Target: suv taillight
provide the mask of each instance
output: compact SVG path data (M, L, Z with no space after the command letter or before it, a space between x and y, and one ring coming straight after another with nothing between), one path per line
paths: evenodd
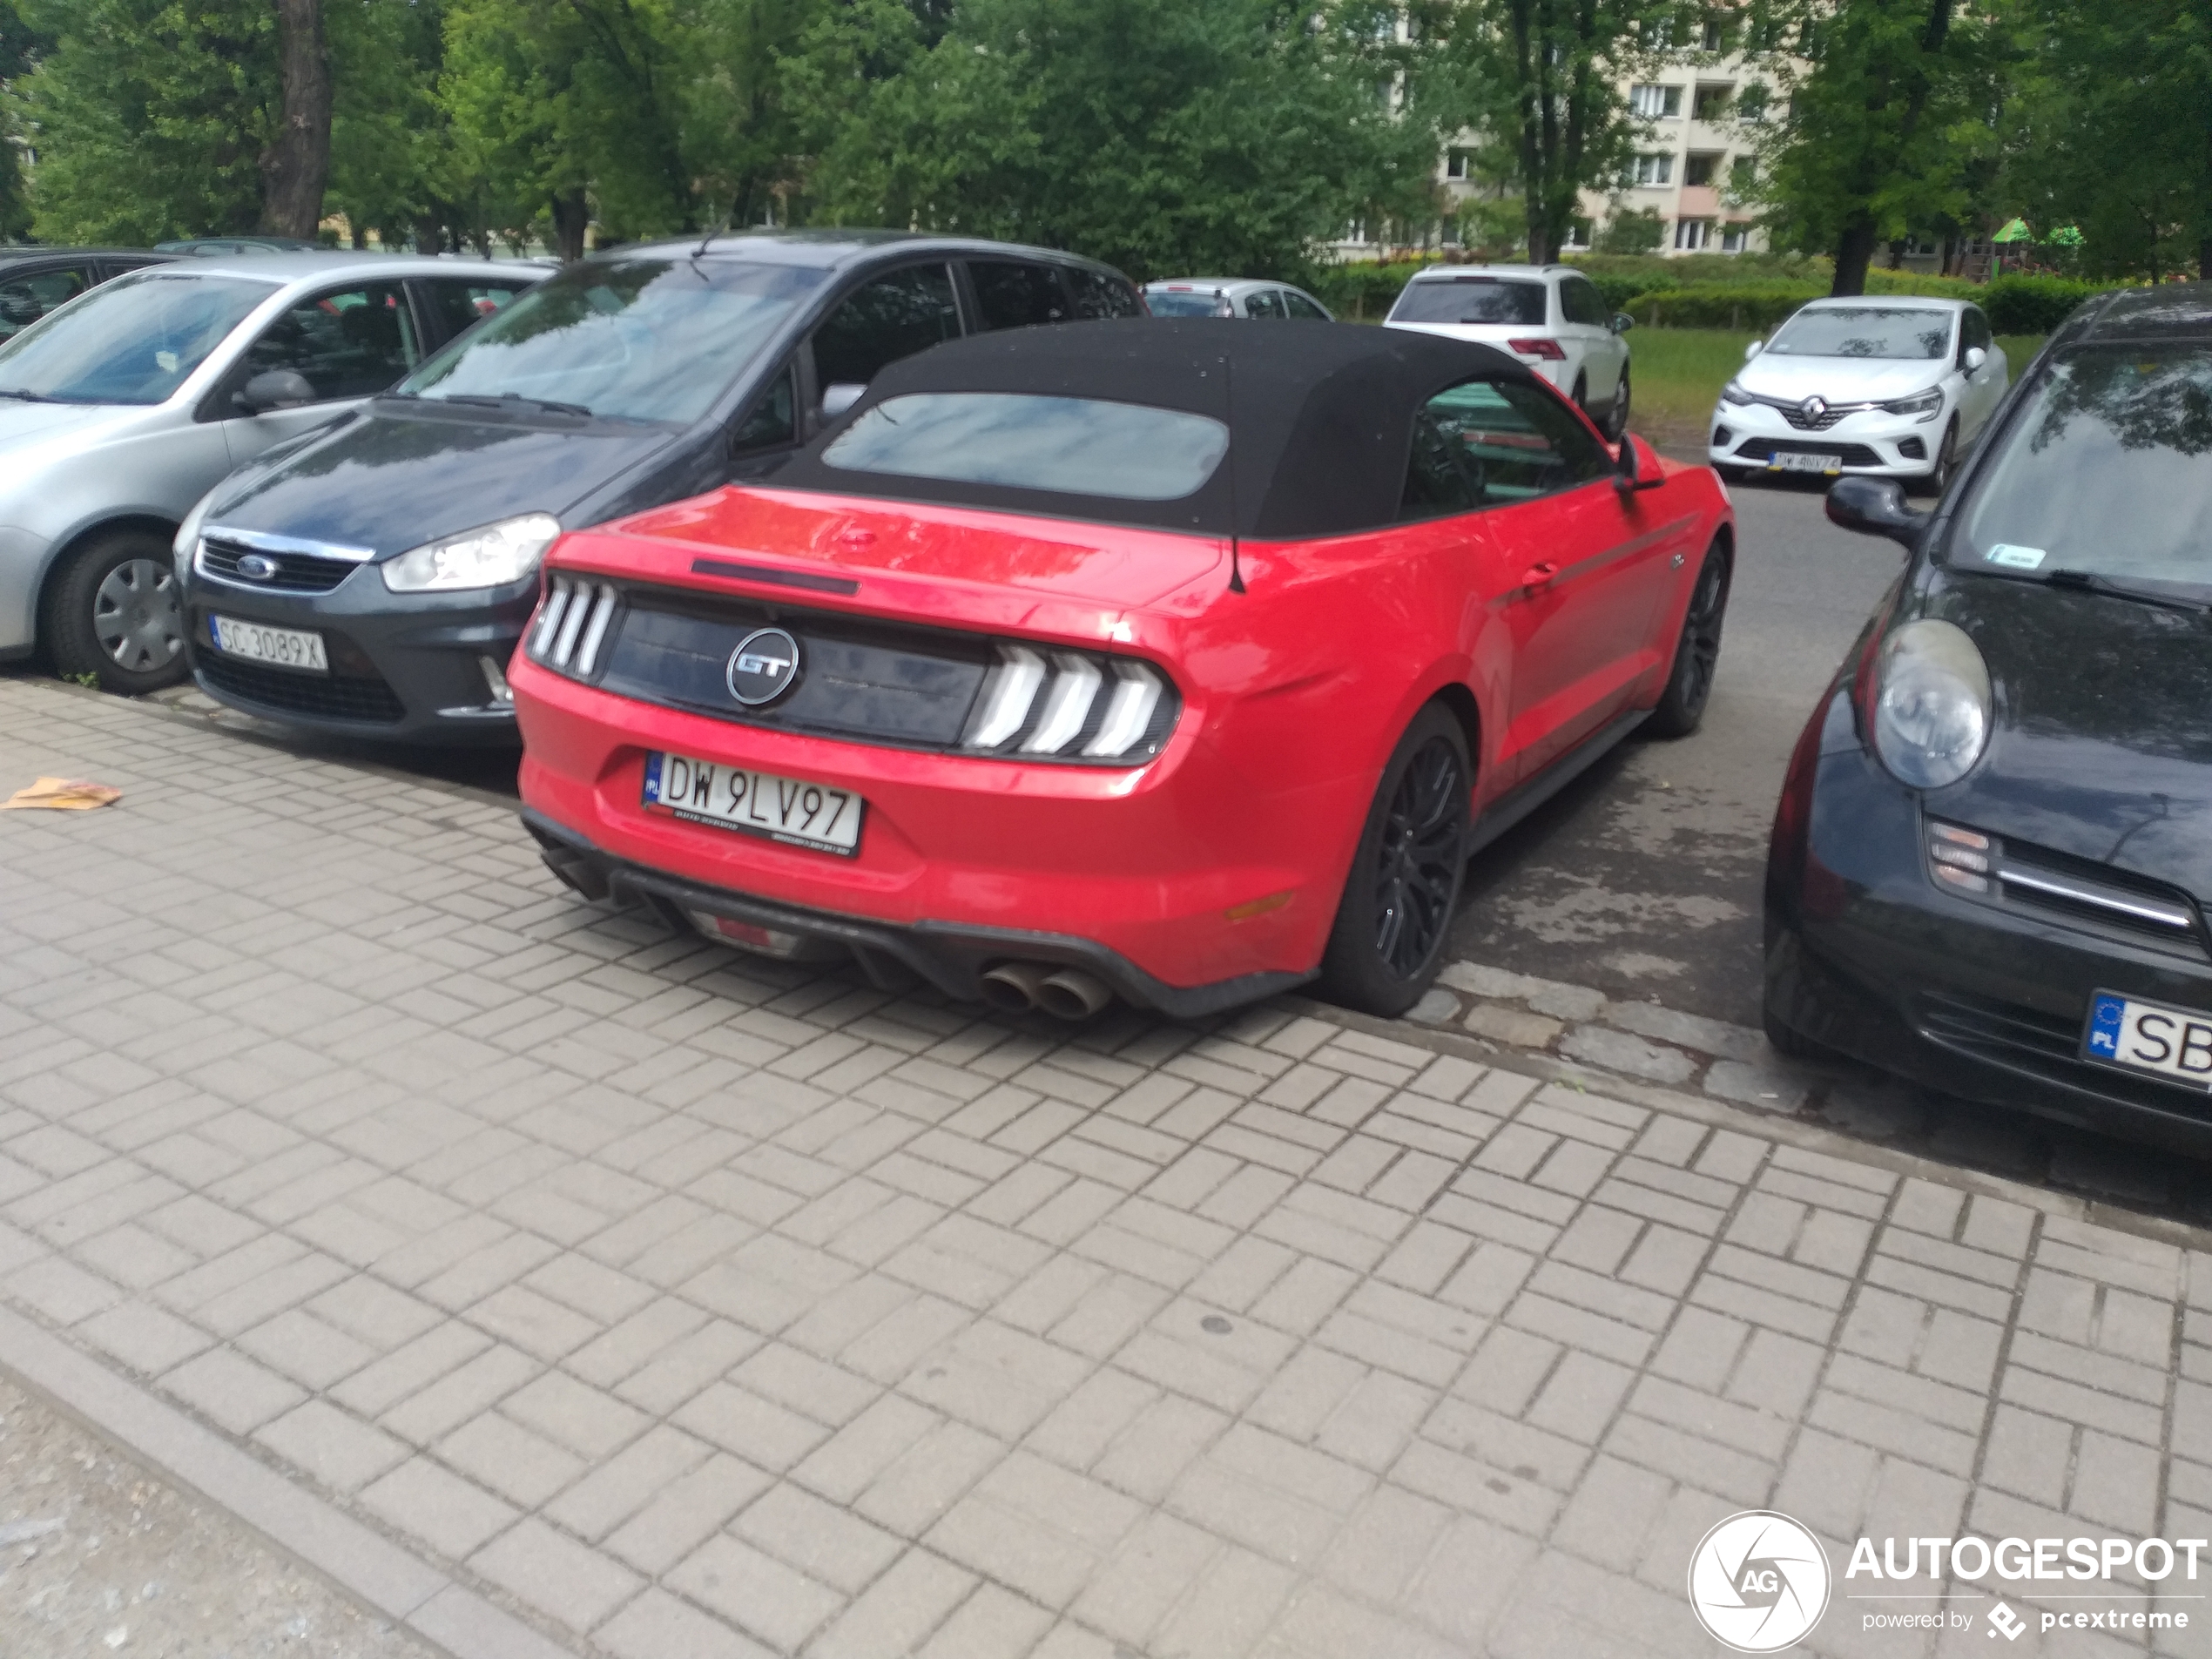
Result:
M1508 347L1516 354L1525 356L1533 356L1547 361L1563 361L1566 354L1561 346L1553 339L1538 337L1508 340Z

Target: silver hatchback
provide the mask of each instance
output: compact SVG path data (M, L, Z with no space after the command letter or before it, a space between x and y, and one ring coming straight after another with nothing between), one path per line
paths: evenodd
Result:
M184 678L186 667L171 543L192 506L229 472L279 444L341 421L437 347L550 273L534 265L382 254L292 253L188 260L131 273L80 296L0 345L0 661L28 656L42 642L58 671L124 692L145 691Z

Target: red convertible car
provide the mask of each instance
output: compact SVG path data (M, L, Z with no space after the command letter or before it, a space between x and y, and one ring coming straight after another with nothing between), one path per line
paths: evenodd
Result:
M523 734L524 818L556 872L583 895L644 902L673 925L786 958L851 954L881 984L927 981L952 996L1080 1017L1116 999L1177 1016L1200 1015L1313 980L1345 1004L1388 1015L1412 1005L1436 974L1467 857L1637 725L1676 736L1695 728L1714 676L1733 557L1732 512L1713 473L1669 465L1633 438L1615 456L1580 413L1514 361L1478 345L1345 324L1258 332L1206 320L1127 320L980 335L886 368L860 401L767 478L566 536L547 558L543 602L510 673Z

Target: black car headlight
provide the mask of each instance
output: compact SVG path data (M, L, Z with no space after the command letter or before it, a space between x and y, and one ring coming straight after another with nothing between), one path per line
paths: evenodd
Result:
M1720 394L1720 401L1724 404L1738 407L1749 407L1756 400L1732 381L1724 386Z
M1941 411L1944 402L1944 392L1939 385L1906 398L1885 402L1881 407L1886 412L1892 415L1917 416L1923 421L1932 419Z
M1876 679L1872 725L1875 752L1887 770L1909 786L1931 789L1953 784L1973 767L1986 745L1994 713L1992 685L1986 662L1969 635L1950 622L1922 617L1898 627L1882 645Z

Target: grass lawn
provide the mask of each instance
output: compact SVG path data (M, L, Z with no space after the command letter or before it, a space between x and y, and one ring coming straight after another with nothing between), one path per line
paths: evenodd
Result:
M1743 365L1744 347L1758 334L1720 330L1640 328L1629 334L1632 355L1634 428L1655 444L1682 449L1702 449L1701 439L1723 387ZM2017 379L2043 341L2041 336L2000 336L1997 343L2006 354L2013 378Z

